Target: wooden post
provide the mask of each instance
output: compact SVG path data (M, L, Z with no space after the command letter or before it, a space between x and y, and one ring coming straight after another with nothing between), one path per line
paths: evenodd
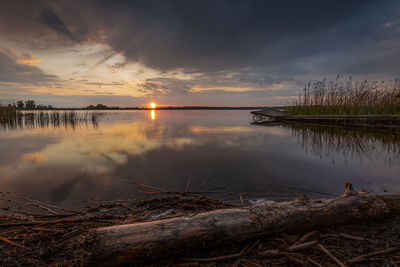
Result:
M222 209L203 213L188 217L179 217L169 219L99 228L93 231L93 242L91 246L93 250L91 260L94 264L121 264L130 262L147 261L160 257L168 256L198 249L241 241L265 235L283 232L306 231L330 226L341 225L371 219L400 215L400 194L388 195L374 195L363 192L355 193L350 184L346 184L346 192L343 196L333 199L321 199L311 200L307 198L302 198L296 201L276 203L271 205L265 205L241 208Z

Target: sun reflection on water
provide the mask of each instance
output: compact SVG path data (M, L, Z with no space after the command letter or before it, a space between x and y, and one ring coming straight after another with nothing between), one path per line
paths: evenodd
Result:
M151 119L154 120L156 119L156 115L155 110L151 110L150 115Z

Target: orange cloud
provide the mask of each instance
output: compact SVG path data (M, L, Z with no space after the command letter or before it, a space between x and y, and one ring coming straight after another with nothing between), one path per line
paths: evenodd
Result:
M22 157L22 162L23 162L39 163L44 161L48 158L46 156L38 152L34 152L36 153L32 153L24 154Z
M6 53L8 56L15 60L18 64L32 65L35 63L42 61L43 60L37 57L32 54L25 52L20 55L18 55L16 51L12 49L4 48L0 48L0 52Z
M16 62L20 64L33 65L38 62L42 61L41 59L37 57L32 54L28 53L23 53L18 57L16 58Z

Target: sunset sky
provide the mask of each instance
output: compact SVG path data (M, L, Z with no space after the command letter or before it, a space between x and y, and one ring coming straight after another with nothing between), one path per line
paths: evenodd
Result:
M196 1L180 0L94 1L57 1L14 0L0 2L0 100L10 101L32 99L39 103L65 107L77 107L100 103L108 105L131 106L143 106L152 101L165 105L257 106L286 104L291 96L297 96L304 84L315 79L353 76L359 79L392 79L400 76L400 1L348 1L310 1L202 0Z

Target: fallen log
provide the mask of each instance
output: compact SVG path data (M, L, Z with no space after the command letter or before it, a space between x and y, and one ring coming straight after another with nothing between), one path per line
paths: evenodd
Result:
M108 265L111 263L115 265L131 262L150 261L156 258L184 253L190 250L195 250L235 242L239 242L269 234L274 234L282 232L308 231L331 226L335 226L373 219L382 218L400 215L400 194L384 195L369 194L364 191L357 193L352 190L351 184L345 184L346 193L339 198L311 199L303 197L295 201L241 208L222 209L201 213L193 216L172 218L162 220L98 228L93 231L90 246L92 250L90 260L92 264Z

